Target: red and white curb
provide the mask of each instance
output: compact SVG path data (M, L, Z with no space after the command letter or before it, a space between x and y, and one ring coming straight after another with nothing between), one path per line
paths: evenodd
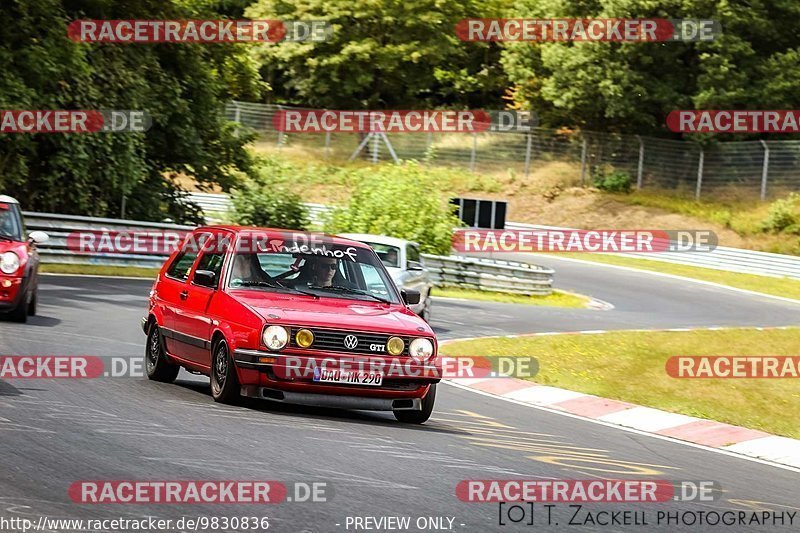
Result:
M800 440L772 435L765 432L661 410L554 387L541 385L516 378L476 378L451 380L454 384L518 403L527 404L627 428L631 428L641 432L679 440L796 468L800 468ZM536 336L589 334L605 333L605 330L575 332L552 332L503 336L498 338ZM441 340L439 346L470 339ZM657 331L688 331L687 329L677 328ZM788 329L782 327L757 329ZM732 328L706 328L711 330Z

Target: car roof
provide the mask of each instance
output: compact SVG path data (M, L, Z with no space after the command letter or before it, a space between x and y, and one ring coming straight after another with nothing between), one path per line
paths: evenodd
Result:
M196 228L195 232L206 230L220 230L229 231L239 235L267 234L271 236L273 235L277 237L284 236L288 233L308 234L321 235L328 239L335 245L341 245L356 246L362 248L368 248L368 246L358 240L354 240L335 235L323 233L277 228L270 228L246 226L228 225L210 225Z
M15 199L9 196L4 195L0 195L0 202L2 202L10 204L19 204L19 202Z
M412 244L417 245L416 242L389 236L372 234L342 233L340 236L360 242L368 242L378 244L383 244L402 248L407 244Z

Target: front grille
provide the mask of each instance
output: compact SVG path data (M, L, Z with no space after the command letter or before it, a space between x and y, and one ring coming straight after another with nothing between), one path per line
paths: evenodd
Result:
M295 337L296 333L299 329L310 329L314 335L314 341L309 350L314 350L390 356L385 347L389 338L396 335L370 333L366 332L334 330L315 328L309 328L291 327L290 332L290 339L289 346L293 348L302 349L297 345ZM351 349L345 346L345 338L350 335L355 336L358 341L357 347ZM406 343L402 355L407 356L410 341L414 338L405 336L398 336ZM370 348L371 344L384 346L381 350L374 350Z

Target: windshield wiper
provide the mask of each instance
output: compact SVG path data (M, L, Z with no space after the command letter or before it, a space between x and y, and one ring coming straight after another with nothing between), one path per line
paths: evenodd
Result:
M301 294L314 297L315 299L319 299L319 296L313 293L305 291L295 288L276 283L264 281L250 280L248 281L242 281L234 288L238 287L259 286L287 290L295 292Z
M322 287L316 286L311 286L312 289L327 290L337 292L341 292L353 294L357 294L367 296L372 298L380 302L391 305L393 303L389 300L385 299L363 290L350 288L349 287L335 286Z
M6 241L13 242L16 240L11 237L7 235L3 234L0 234L0 240L4 240Z

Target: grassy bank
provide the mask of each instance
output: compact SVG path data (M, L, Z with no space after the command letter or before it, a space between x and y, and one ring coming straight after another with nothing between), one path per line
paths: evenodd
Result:
M443 354L465 356L511 355L536 357L540 364L539 374L532 379L538 383L634 403L664 410L743 426L789 437L800 438L796 415L800 410L800 390L797 379L678 379L669 377L665 371L665 363L669 357L680 355L800 355L800 328L781 330L758 330L751 327L731 330L676 332L643 332L625 331L596 334L483 339L446 344L442 349Z
M589 298L581 295L559 291L555 291L551 294L546 296L529 296L514 294L466 289L448 287L446 288L434 288L431 294L434 296L475 300L529 305L574 308L586 308L590 302Z

